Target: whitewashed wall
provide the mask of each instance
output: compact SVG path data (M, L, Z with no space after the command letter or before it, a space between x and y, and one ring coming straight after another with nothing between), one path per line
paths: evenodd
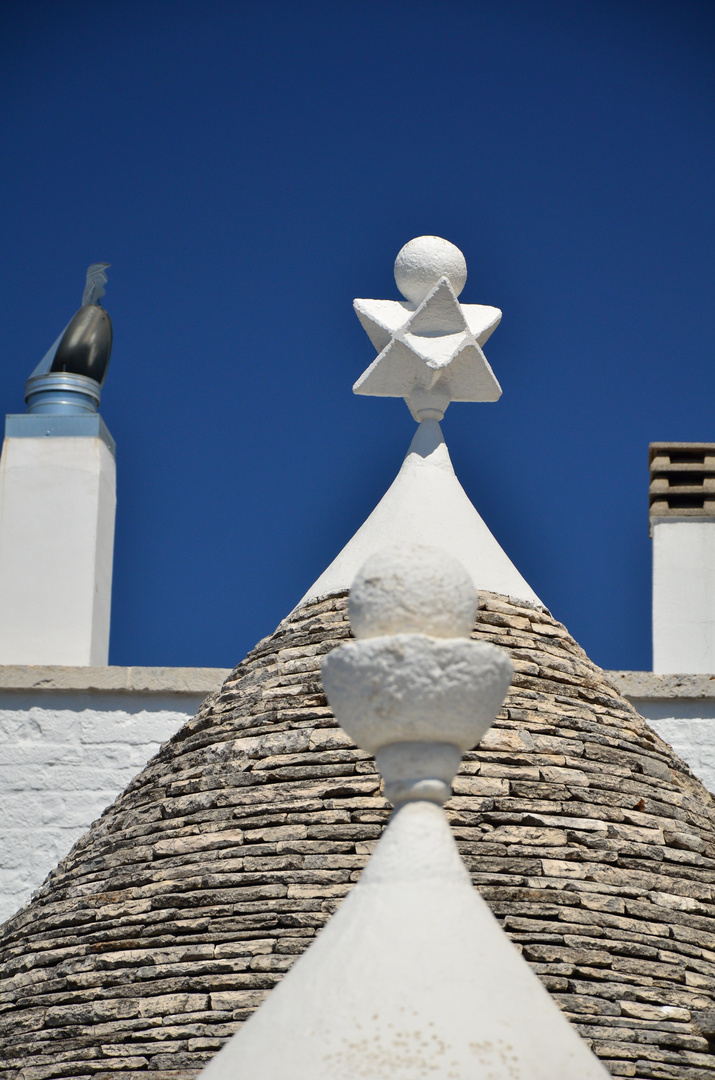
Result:
M219 688L230 671L224 669L18 667L0 667L0 922L23 905L74 843L185 720L193 716L207 693ZM687 763L711 791L715 792L715 675L661 675L644 672L608 672L613 683Z
M0 456L0 660L3 665L106 665L108 656L116 494L116 468L114 454L102 436L46 437L43 430L38 437L5 437ZM45 418L26 415L11 418L15 428L35 430L34 420Z
M715 675L702 674L696 675L659 674L647 672L612 671L606 673L620 691L648 721L653 730L672 746L674 750L686 763L711 792L715 793Z
M15 668L0 668L0 921L4 921L29 899L31 894L83 833L185 720L193 716L207 692L219 687L228 672L221 669ZM17 682L33 682L35 686L17 686Z

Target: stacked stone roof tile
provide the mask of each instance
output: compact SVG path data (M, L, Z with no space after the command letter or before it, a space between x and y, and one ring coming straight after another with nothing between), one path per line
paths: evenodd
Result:
M81 839L28 904L0 930L0 1077L4 1080L66 1079L187 1080L193 1078L304 950L357 879L390 814L373 759L350 744L326 705L319 678L320 656L349 634L345 593L304 604L258 646ZM479 748L465 755L447 811L471 875L511 938L615 1077L713 1080L715 1037L715 803L687 767L616 692L559 623L542 609L484 593L475 635L509 649L517 672L504 708Z

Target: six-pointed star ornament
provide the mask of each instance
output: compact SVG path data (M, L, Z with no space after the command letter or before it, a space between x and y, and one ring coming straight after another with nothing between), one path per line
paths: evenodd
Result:
M460 249L439 237L425 236L412 240L402 248L395 262L395 280L406 301L355 299L354 308L362 325L379 354L353 387L356 394L403 397L416 421L431 419L441 420L450 401L495 401L501 396L501 389L481 348L501 320L501 310L483 305L461 305L457 298L466 280L466 263Z

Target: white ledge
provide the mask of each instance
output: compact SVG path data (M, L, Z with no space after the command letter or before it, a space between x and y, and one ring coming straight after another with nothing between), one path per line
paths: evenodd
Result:
M128 667L112 666L92 667L44 665L0 665L0 691L84 691L166 693L193 695L211 693L219 688L233 669L215 668L167 667Z
M663 674L644 671L604 671L605 675L622 695L628 698L663 700L668 699L715 699L715 674Z

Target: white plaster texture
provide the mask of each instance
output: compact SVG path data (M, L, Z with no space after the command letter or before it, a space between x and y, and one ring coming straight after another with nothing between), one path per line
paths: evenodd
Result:
M356 743L373 754L392 742L438 741L453 744L463 751L473 748L491 724L511 682L512 666L507 654L491 645L462 638L435 638L414 632L347 642L329 654L322 663L323 684L338 721Z
M395 259L394 270L395 280L399 290L405 298L416 306L422 302L442 276L447 276L457 297L461 294L467 279L467 267L465 258L460 249L450 242L437 236L430 235L415 238L403 246Z
M508 690L514 667L505 651L470 639L479 601L472 580L458 561L441 549L412 545L383 549L371 555L359 571L350 591L349 614L356 640L345 643L326 656L321 663L322 680L332 710L346 732L358 746L374 754L385 781L385 796L394 804L423 798L441 803L449 797L462 752L476 745L491 723Z
M395 264L395 279L407 301L356 299L353 308L379 355L352 387L356 394L403 397L415 420L441 419L450 401L495 401L501 396L501 389L481 348L502 318L497 308L481 305L461 305L457 298L467 278L466 261L457 247L439 237L425 236L411 241L399 252Z
M355 637L359 639L394 634L417 633L439 638L470 637L477 613L478 597L473 583L461 563L446 556L443 551L415 545L406 545L394 548L383 548L371 556L358 573L350 589L348 608L350 623Z
M106 809L159 749L197 709L205 694L53 692L0 691L0 921L4 921L29 899L33 892L95 819Z
M540 600L500 546L468 498L455 474L439 423L428 419L418 427L398 476L370 516L301 600L298 606L318 596L350 588L357 573L368 557L383 548L414 544L436 547L455 557L469 573L476 589L496 592L541 606Z
M51 437L43 438L5 438L0 461L0 664L105 665L108 657L116 488L116 461L104 441L97 437Z
M693 772L711 792L715 795L715 701L704 708L702 703L689 702L677 703L675 709L672 702L634 702L634 706L648 721L653 730L671 746L677 755L689 765Z
M201 1074L204 1080L286 1080L359 1080L410 1080L427 1075L462 1080L492 1077L496 1080L607 1080L608 1074L582 1041L508 939L473 886L459 856L442 809L427 802L411 802L396 812L357 885L318 937L262 1005Z
M715 673L715 521L698 519L655 519L651 522L653 543L653 671L659 673Z

